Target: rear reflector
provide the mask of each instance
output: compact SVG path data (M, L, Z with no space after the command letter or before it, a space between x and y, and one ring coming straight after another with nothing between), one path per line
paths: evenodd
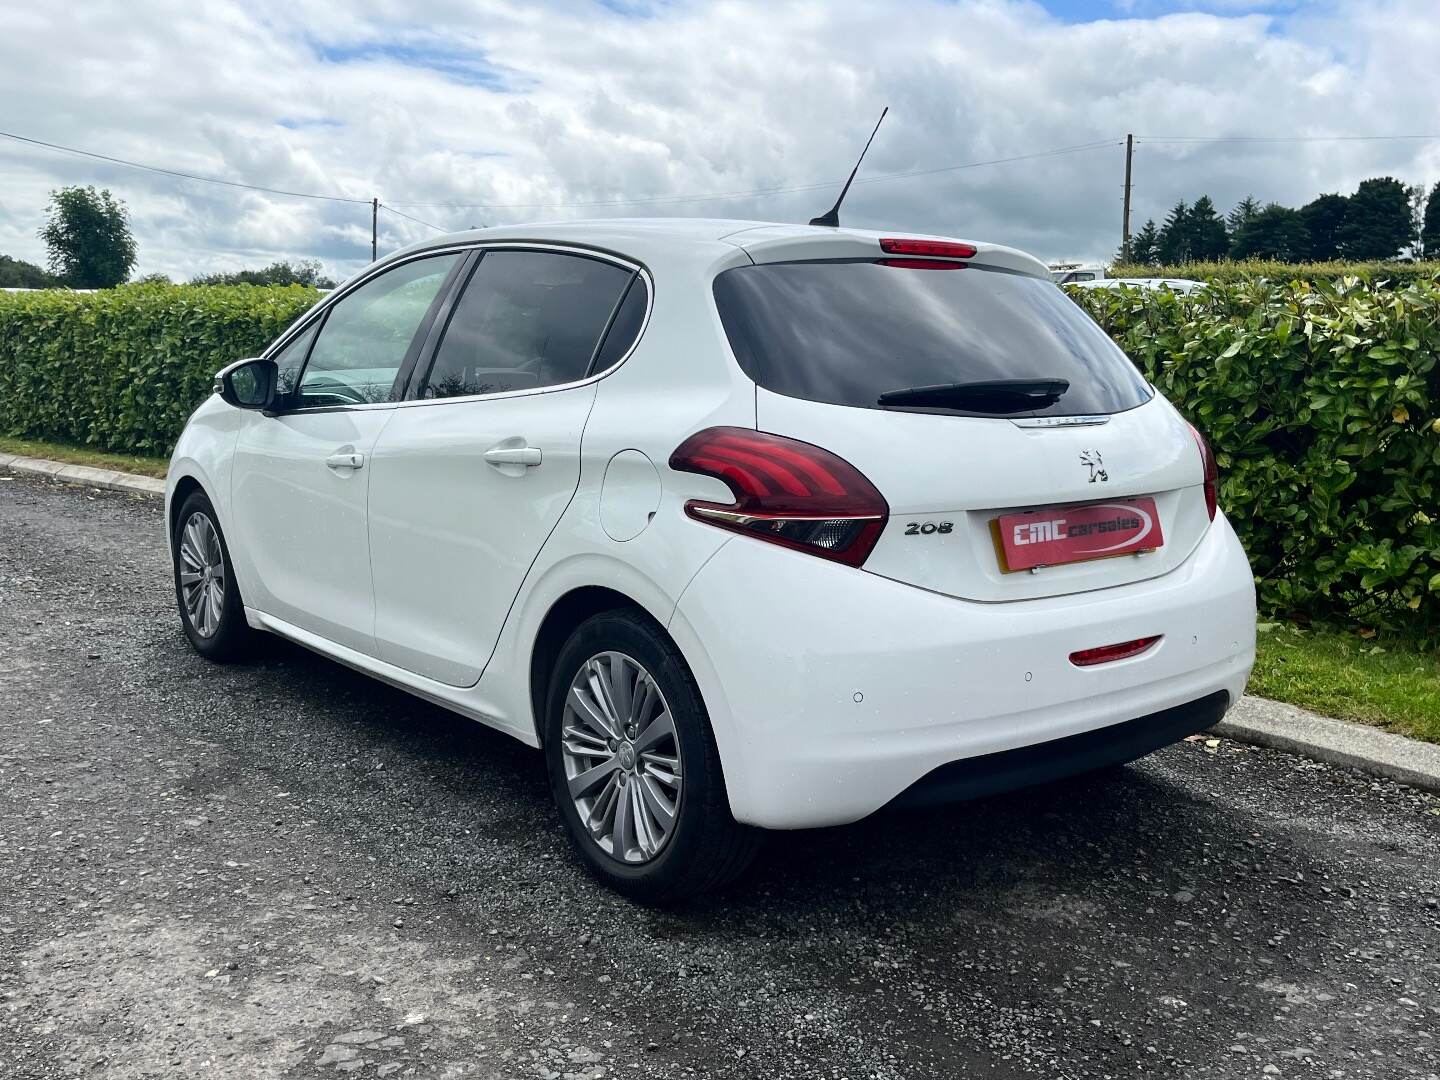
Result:
M1091 666L1139 655L1149 649L1161 639L1161 635L1149 637L1077 651L1069 655L1069 661L1077 666Z
M714 427L695 433L675 450L668 463L673 470L714 477L729 486L735 501L730 505L690 499L684 508L690 517L727 529L858 568L872 551L888 519L889 507L881 494L863 474L835 454L808 443L746 428Z
M879 241L881 249L885 254L941 258L970 258L977 254L977 248L973 245L951 241L893 238L884 238Z

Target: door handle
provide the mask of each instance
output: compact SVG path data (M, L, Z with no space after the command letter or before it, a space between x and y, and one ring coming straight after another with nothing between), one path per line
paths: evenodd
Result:
M540 448L525 446L517 447L496 447L485 452L484 457L487 463L498 466L513 465L528 467L535 467L542 464L543 454Z
M365 459L363 454L355 452L334 453L325 460L326 466L333 470L351 469L357 470L363 467Z

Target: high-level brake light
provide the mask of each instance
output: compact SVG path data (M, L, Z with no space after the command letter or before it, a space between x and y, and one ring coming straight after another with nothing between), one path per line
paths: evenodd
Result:
M882 238L879 242L882 251L889 255L914 256L936 258L955 258L960 259L971 258L977 254L977 248L971 244L949 241L897 238Z

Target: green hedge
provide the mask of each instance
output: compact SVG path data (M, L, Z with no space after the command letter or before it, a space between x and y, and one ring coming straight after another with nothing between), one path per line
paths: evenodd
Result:
M236 359L258 354L290 323L320 298L315 289L300 287L205 287L146 284L88 293L55 290L0 294L0 433L69 442L111 451L167 455L191 413L210 391L215 372Z
M1293 264L1263 260L1230 261L1226 260L1158 266L1115 264L1106 273L1112 277L1167 277L1225 283L1234 283L1261 278L1275 281L1338 282L1348 277L1400 286L1416 281L1440 281L1440 261L1405 262L1354 262L1332 261Z
M1221 470L1220 500L1241 536L1257 575L1261 605L1272 612L1355 618L1384 625L1419 622L1426 633L1440 628L1440 404L1440 283L1415 282L1397 290L1353 279L1333 283L1277 283L1259 279L1215 286L1191 297L1134 289L1070 291L1153 381L1212 441Z
M1216 286L1192 297L1130 289L1071 291L1154 382L1212 440L1222 471L1221 498L1255 565L1263 607L1274 612L1357 617L1381 624L1414 611L1431 634L1440 626L1440 281L1415 281L1399 289L1352 278L1314 283L1254 278ZM319 298L304 287L211 287L142 285L83 295L62 291L0 294L0 433L63 441L126 453L167 454L190 413L209 391L214 372L235 359L257 353Z

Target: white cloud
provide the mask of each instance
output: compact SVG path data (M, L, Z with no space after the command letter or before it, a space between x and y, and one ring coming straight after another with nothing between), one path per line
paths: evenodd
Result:
M803 220L827 207L834 189L744 199L559 208L548 205L782 187L842 179L882 104L892 111L864 169L872 177L1123 137L1127 131L1149 136L1440 133L1440 26L1433 0L1336 0L1269 17L1226 2L1227 12L1070 23L1025 0L890 0L840 5L729 0L713 4L658 4L636 17L578 0L548 4L439 0L424 6L381 0L349 4L338 30L330 3L87 4L80 16L10 5L0 10L0 93L8 103L5 130L117 156L268 186L403 203L499 203L488 209L404 206L408 214L448 227L564 216L679 213ZM0 252L40 262L39 228L48 189L70 182L107 186L131 206L144 270L183 275L283 258L317 257L344 274L368 260L369 206L290 199L178 181L0 140ZM1118 244L1122 152L1116 147L855 187L845 210L848 223L943 232L1012 243L1045 256L1107 256ZM1223 208L1245 195L1292 204L1388 172L1412 183L1440 180L1440 143L1167 144L1141 141L1136 160L1135 224L1206 192ZM426 228L382 213L382 251L428 234Z

